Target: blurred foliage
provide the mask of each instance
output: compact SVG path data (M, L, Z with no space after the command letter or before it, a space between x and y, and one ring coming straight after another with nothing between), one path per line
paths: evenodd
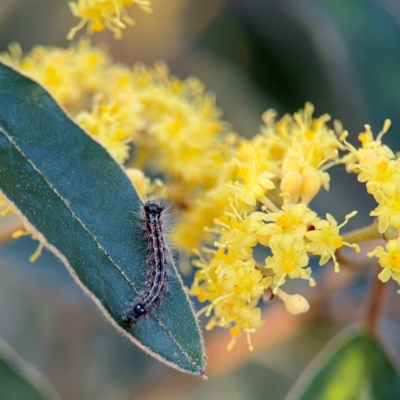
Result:
M343 122L353 143L367 122L377 133L386 117L394 122L385 140L397 151L400 146L400 136L396 133L400 123L398 109L400 102L400 3L396 0L325 0L304 0L300 2L289 0L179 0L171 2L153 0L154 15L132 11L137 26L126 30L121 41L115 42L111 32L95 35L93 42L107 42L115 60L131 64L137 61L152 63L159 58L165 60L178 77L197 76L215 93L228 121L238 133L249 137L257 133L263 110L275 107L280 113L293 112L309 101L315 103L317 116L326 112ZM228 354L224 348L230 339L215 334L206 336L211 374L208 383L173 372L146 356L114 331L75 285L63 266L48 253L31 266L27 259L37 246L27 239L0 247L0 335L26 359L44 373L66 400L103 399L201 399L221 399L229 392L231 399L283 398L308 363L338 329L354 321L363 302L366 277L354 276L349 283L341 272L340 290L325 294L325 284L332 276L323 277L314 294L325 296L312 305L312 316L306 319L291 317L282 321L273 310L282 306L273 303L265 308L269 316L253 354L239 346ZM70 14L66 0L0 0L0 51L5 50L10 42L18 41L27 52L36 44L67 46L66 33L77 21ZM354 209L361 210L348 229L367 222L365 216L373 207L373 202L355 180L338 170L333 172L331 193L319 196L314 206L317 211L327 210L339 218ZM381 331L395 349L399 350L398 296L392 287L390 305ZM213 364L216 359L226 364L218 369ZM301 283L293 290L304 291L306 285Z
M364 332L352 332L346 331L335 337L314 361L310 365L291 391L286 400L300 400L317 399L334 400L340 398L341 400L366 399L376 400L400 397L400 378L393 362L387 354L379 341L374 336Z

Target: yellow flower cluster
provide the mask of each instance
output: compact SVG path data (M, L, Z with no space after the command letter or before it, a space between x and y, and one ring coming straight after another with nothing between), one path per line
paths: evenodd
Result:
M0 58L5 62L15 67L22 72L44 85L49 92L71 113L74 114L85 107L88 97L99 91L104 84L104 69L110 64L110 60L105 52L99 48L92 47L89 41L83 39L77 45L64 49L53 47L36 46L28 55L24 56L20 44L14 43L9 46L9 53L0 53Z
M331 130L327 125L329 115L313 118L313 106L307 103L304 109L276 120L276 111L270 110L263 114L264 125L259 134L247 140L230 131L228 125L221 121L221 110L216 107L214 96L206 92L203 84L195 78L181 80L171 75L165 64L157 63L153 68L138 64L133 69L112 63L104 50L93 47L85 40L67 49L38 47L25 57L15 44L1 58L41 82L84 128L109 150L118 162L125 165L129 176L136 184L141 195L158 187L158 183L150 184L141 170L161 172L170 177L170 192L182 216L172 231L173 241L179 250L192 258L196 271L190 293L201 301L210 303L200 310L210 317L207 330L217 326L229 328L232 336L230 349L239 335L245 331L251 349L250 334L263 325L259 302L266 290L277 294L282 299L288 299L287 309L294 313L304 312L309 304L299 296L286 295L280 287L288 279L305 279L314 285L309 264L310 256L319 256L321 266L331 259L338 270L335 252L346 244L338 231L354 213L346 216L343 224L338 225L331 215L321 218L307 206L322 188L329 189L328 168L340 162L338 153L349 146L338 139L342 129ZM263 263L257 264L253 256L255 246L268 247L270 254ZM133 145L135 149L133 158L130 151Z
M391 277L400 284L400 243L399 239L400 229L400 158L392 152L390 148L382 143L382 137L388 130L390 126L390 121L386 120L382 130L374 140L370 126L366 125L365 131L358 136L361 143L361 148L356 148L346 141L346 135L343 135L342 139L348 150L348 154L343 157L343 161L349 171L358 174L358 181L366 183L367 192L373 196L378 205L369 215L377 217L378 223L378 230L382 235L390 230L390 234L396 238L388 241L386 245L386 251L380 246L368 254L369 258L375 256L379 258L379 263L383 269L379 276L383 282L387 282Z
M339 133L328 128L326 123L330 118L326 115L319 118L312 118L313 108L311 104L306 104L305 109L276 121L274 111L268 111L262 116L265 124L260 133L250 140L238 139L232 147L231 158L216 166L216 173L224 175L224 179L198 197L194 208L188 210L184 219L194 222L196 213L201 216L208 215L208 219L203 219L203 224L213 217L214 225L205 232L214 234L214 249L210 247L211 242L204 236L197 238L197 247L201 241L206 243L194 264L198 268L190 292L202 302L210 302L201 311L211 318L206 328L211 330L214 326L229 327L233 339L227 348L231 348L242 331L247 334L250 348L252 348L249 335L261 326L263 322L258 304L267 288L277 295L286 278L309 280L311 287L315 284L311 276L311 269L308 265L311 256L319 256L321 266L332 259L337 272L339 267L334 253L345 244L358 250L358 246L343 242L339 230L355 213L346 216L343 224L339 225L329 213L324 220L307 206L322 187L329 188L329 176L326 169L339 162L338 151L344 148L338 137ZM266 258L263 264L257 265L253 257L253 250L256 245L267 246L272 255ZM191 235L187 230L182 238L196 244L194 236L202 230L196 229ZM257 204L263 205L261 211L257 211ZM223 170L229 171L229 175L224 174ZM201 221L194 225L200 227Z
M78 30L82 29L87 23L88 27L87 29L89 34L102 31L106 28L114 32L115 39L120 39L122 36L122 31L126 26L126 24L133 25L134 21L127 13L126 8L130 7L131 5L136 4L145 12L151 13L152 11L150 0L77 0L77 2L70 2L69 4L73 15L81 19L77 26L71 29L67 37L67 38L72 40Z

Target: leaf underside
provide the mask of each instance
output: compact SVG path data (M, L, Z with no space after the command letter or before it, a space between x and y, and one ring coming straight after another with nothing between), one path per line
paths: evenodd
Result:
M47 247L58 255L68 268L74 278L95 301L114 326L145 350L160 360L182 371L203 376L205 358L201 336L191 305L170 255L168 289L162 298L161 304L150 314L141 319L134 328L129 328L123 320L133 300L144 286L147 266L147 250L140 219L141 201L122 169L103 148L73 122L41 86L9 67L0 63L0 190L47 242Z

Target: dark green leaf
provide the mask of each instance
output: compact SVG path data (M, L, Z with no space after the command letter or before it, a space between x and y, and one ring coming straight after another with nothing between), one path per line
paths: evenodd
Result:
M42 400L59 399L59 396L46 380L36 369L20 358L18 354L4 342L0 339L0 400Z
M139 219L141 203L136 192L120 166L112 159L106 150L93 140L67 116L41 86L4 64L0 64L0 189L41 236L48 248L58 255L68 268L74 278L93 299L114 326L142 348L164 362L183 371L198 375L203 375L205 360L201 336L191 306L171 257L168 288L160 307L144 318L133 328L129 328L123 320L129 305L143 287L146 275L147 249Z
M362 332L347 332L335 338L307 369L289 394L286 400L339 400L355 400L366 399L371 400L400 399L400 377L396 368L377 338L368 333Z

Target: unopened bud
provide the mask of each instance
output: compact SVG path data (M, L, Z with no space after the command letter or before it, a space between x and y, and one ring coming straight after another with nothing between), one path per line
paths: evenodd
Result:
M308 204L318 193L321 187L321 180L320 176L316 170L312 170L305 172L302 176L302 183L300 191L301 197L303 203Z
M302 186L302 179L301 174L297 171L290 171L283 176L280 187L281 193L286 197L292 198L299 195L300 189Z
M295 295L290 295L285 299L284 304L288 312L292 314L293 315L299 315L308 312L309 308L310 308L309 304L306 299L302 296L298 294L293 294Z

